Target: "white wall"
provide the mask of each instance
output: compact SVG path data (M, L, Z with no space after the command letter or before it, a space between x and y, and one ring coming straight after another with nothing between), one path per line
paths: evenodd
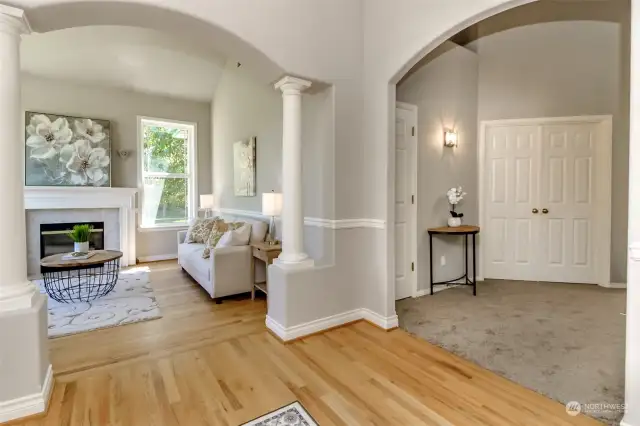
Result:
M457 210L464 213L464 223L475 224L478 220L477 175L477 159L478 59L476 53L448 41L430 55L431 59L398 86L397 100L418 106L418 168L417 213L418 251L417 255L418 289L429 289L429 237L426 229L430 227L445 226L450 210L445 194L448 189L455 186L462 186L467 195ZM434 238L434 281L444 281L459 276L464 269L462 242L459 237ZM458 133L459 143L457 148L448 148L443 145L444 129L453 129ZM445 256L446 265L441 267L440 256Z
M628 184L628 116L622 104L627 100L628 81L621 81L622 67L628 67L628 53L621 51L621 24L609 22L583 21L565 21L534 24L510 29L483 37L468 46L478 53L479 61L478 120L591 115L613 115L612 246L611 282L626 282L627 210ZM504 18L494 17L480 24L480 29Z
M198 144L198 191L202 194L211 193L211 119L209 103L188 101L109 88L109 89L86 86L63 81L24 76L22 88L23 110L104 119L111 121L112 149L112 187L137 187L137 115L196 122L198 126L197 140ZM173 254L177 253L176 231L154 231L152 232L138 232L136 242L137 257ZM124 160L116 154L119 149L132 150L132 155Z

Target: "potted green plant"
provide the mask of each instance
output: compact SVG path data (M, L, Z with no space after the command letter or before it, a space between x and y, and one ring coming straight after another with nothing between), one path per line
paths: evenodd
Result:
M93 230L93 226L86 224L79 224L74 226L72 231L67 234L74 242L74 252L79 253L89 253L89 241L91 234Z

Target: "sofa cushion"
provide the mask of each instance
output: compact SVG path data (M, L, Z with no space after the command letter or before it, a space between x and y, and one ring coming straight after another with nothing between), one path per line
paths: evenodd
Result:
M187 235L185 239L185 243L193 243L204 244L209 236L217 218L196 218L191 224L188 230Z
M250 222L252 226L251 232L250 243L260 242L264 242L269 226L268 224L262 221L256 220L258 221L252 221Z
M206 259L210 257L210 251L215 248L218 243L226 231L238 229L243 226L245 222L234 222L228 223L222 220L217 220L214 225L208 239L207 239L204 250L202 252L202 258Z
M211 263L208 259L203 259L201 255L204 245L200 244L182 244L179 246L187 246L188 248L179 247L180 261L183 268L199 282L202 284L207 283L210 279L211 275L210 271L211 267Z
M251 224L246 224L236 229L231 229L224 233L216 245L215 248L223 247L244 246L249 244L250 237L252 228Z

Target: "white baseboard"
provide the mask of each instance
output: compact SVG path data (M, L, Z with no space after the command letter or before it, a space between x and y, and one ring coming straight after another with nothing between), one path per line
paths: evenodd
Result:
M361 308L312 321L291 327L286 328L267 315L266 326L270 330L283 341L290 341L352 322L364 319L385 330L392 329L398 327L398 318L396 314L390 317L384 317L366 308Z
M627 283L617 283L609 282L611 283L607 283L599 284L601 287L615 289L626 289L627 287Z
M396 315L385 317L377 313L366 308L360 309L361 313L363 319L381 328L387 330L399 327L398 326L398 316Z
M0 423L29 416L46 412L48 406L54 383L52 366L49 365L41 391L37 393L7 401L0 402Z
M137 257L137 259L138 263L157 262L155 261L171 260L176 259L178 258L178 254L166 254L162 255L146 256L141 257Z

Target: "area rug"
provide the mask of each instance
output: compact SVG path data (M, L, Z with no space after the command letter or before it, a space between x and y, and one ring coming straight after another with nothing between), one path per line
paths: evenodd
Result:
M461 287L449 289L435 295L399 301L397 305L400 326L409 332L524 386L565 404L574 401L584 404L624 404L625 318L626 290L603 288L591 285L489 280L478 283L478 295L474 298L470 288ZM589 411L584 409L583 413L616 425L624 413L620 410L603 409Z
M49 298L48 303L48 334L50 338L89 331L102 328L113 327L136 322L160 318L161 314L149 278L149 271L148 267L126 269L120 272L119 278L114 290L105 296L90 302L61 303ZM40 287L42 293L46 294L42 280L34 282Z
M310 415L298 401L271 412L249 422L245 423L240 426L318 426L318 424Z

